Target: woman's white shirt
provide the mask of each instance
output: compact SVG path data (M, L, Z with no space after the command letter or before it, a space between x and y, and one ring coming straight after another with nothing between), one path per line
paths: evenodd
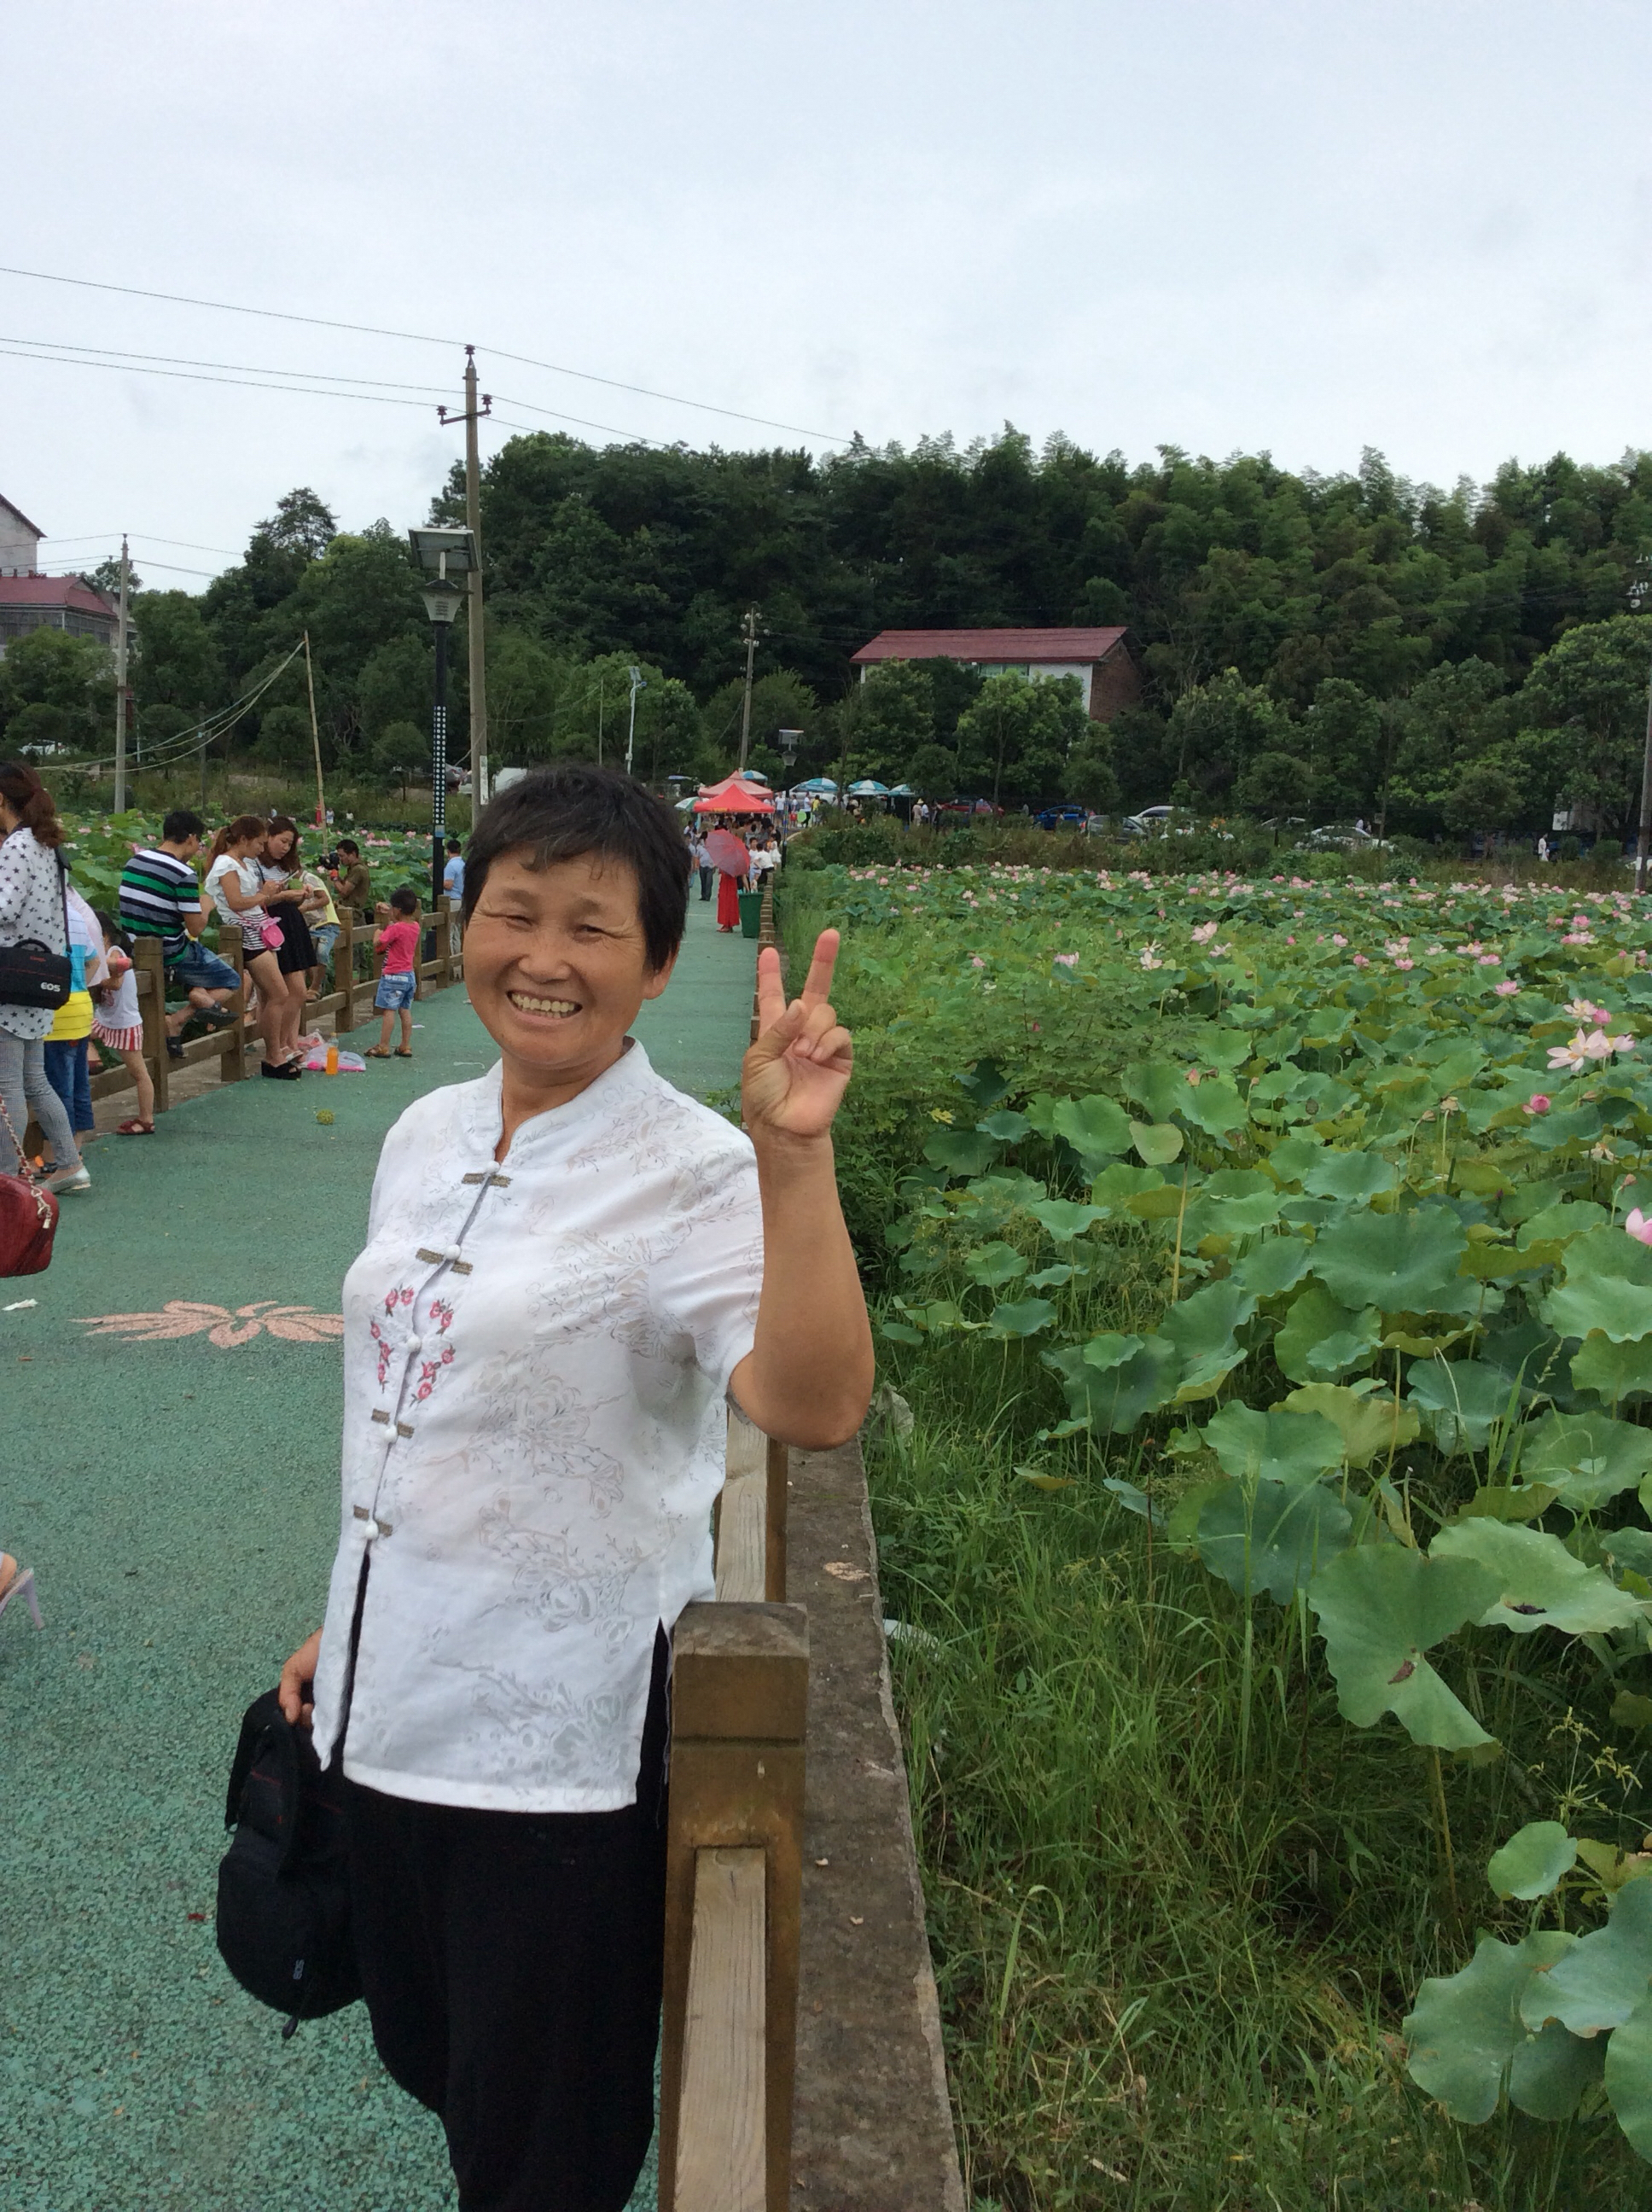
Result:
M226 852L210 865L204 883L222 922L242 931L244 942L257 946L260 931L268 916L260 906L236 912L223 895L223 878L233 873L244 896L257 894L265 879L261 864L254 858L237 859Z
M575 1099L521 1126L500 1166L501 1073L427 1095L409 1109L386 1138L374 1189L367 1244L345 1279L343 1516L315 1684L315 1745L324 1765L342 1737L344 1772L367 1787L424 1802L523 1812L602 1811L633 1802L656 1628L714 1589L708 1521L723 1477L726 1389L734 1367L752 1348L763 1265L756 1158L744 1133L657 1076L636 1042ZM369 1564L352 1675L349 1647L364 1566Z
M20 827L0 841L0 945L13 945L27 939L37 940L60 955L67 952L65 902L56 852L40 842L27 827ZM0 1005L0 1030L28 1042L46 1038L56 1018L52 1008Z

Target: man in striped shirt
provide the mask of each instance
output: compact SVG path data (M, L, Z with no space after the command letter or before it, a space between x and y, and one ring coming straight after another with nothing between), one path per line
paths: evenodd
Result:
M168 985L184 989L187 1001L166 1015L167 1049L173 1058L181 1056L180 1030L196 1015L221 1028L237 1018L224 1009L241 981L233 965L195 941L213 909L191 866L205 829L201 818L188 809L174 809L165 817L160 844L135 851L123 871L119 886L119 915L124 927L132 938L149 937L160 939Z

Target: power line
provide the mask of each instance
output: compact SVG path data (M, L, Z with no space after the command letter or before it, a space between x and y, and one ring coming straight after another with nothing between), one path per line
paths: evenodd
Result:
M376 378L340 376L314 370L290 370L263 365L230 364L188 357L158 356L130 349L96 347L73 341L39 341L11 334L0 334L1 343L99 356L124 362L163 363L181 367L228 371L239 374L292 378L309 376L323 383L360 386L392 391L421 392L434 400L447 394L449 386L407 383Z
M0 274L193 307L410 342L451 346L465 343L443 337L301 314L105 283L0 264ZM677 395L493 348L488 349L499 359L702 411L838 444L853 444L853 438L830 434Z

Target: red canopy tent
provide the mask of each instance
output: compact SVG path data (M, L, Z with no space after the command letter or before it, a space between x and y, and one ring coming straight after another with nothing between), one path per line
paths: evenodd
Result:
M738 775L731 775L717 785L701 787L691 810L695 813L751 814L772 814L776 811L772 795L762 787L750 783Z

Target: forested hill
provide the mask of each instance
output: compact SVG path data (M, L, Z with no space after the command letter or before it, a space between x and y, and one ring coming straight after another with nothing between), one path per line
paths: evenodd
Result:
M1559 457L1445 492L1399 480L1375 453L1351 477L1290 473L1260 455L1214 462L1171 449L1138 466L1053 439L1040 451L1011 428L994 441L810 454L588 447L562 434L513 437L485 468L483 526L489 576L490 749L500 762L614 747L636 665L638 767L708 775L731 764L738 727L742 614L755 605L761 623L753 732L758 764L778 774L777 728L803 730L797 768L866 772L933 791L995 789L1005 800L1179 799L1210 811L1375 813L1420 835L1543 826L1552 805L1581 805L1603 828L1623 828L1636 807L1652 615L1636 612L1652 574L1652 453L1594 467ZM427 757L431 644L400 532L386 523L346 534L313 491L296 490L254 532L246 556L199 597L143 590L137 599L137 696L148 738L161 744L198 712L240 695L308 629L329 763L391 782ZM848 656L885 626L1127 623L1147 688L1110 743L1087 741L1072 701L1029 702L960 671L895 667L854 686ZM0 726L9 745L100 737L107 674L58 634L18 641L0 667ZM307 711L276 694L228 741L297 769L309 752ZM462 513L458 474L432 504L439 517Z

